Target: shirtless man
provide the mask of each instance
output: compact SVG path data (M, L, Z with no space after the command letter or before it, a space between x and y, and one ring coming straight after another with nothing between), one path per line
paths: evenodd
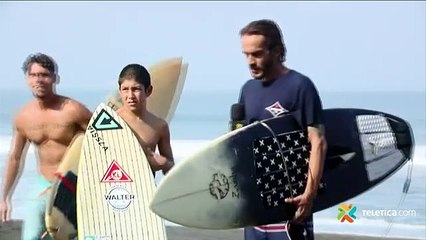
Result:
M152 92L153 88L151 84L150 74L143 66L136 64L130 64L123 68L119 76L118 85L119 83L119 90L123 104L123 106L116 111L126 122L134 132L144 150L150 165L153 172L161 170L165 174L173 167L174 163L170 140L170 135L168 123L147 110L146 103L148 98ZM156 151L158 145L159 155Z
M28 186L28 192L32 192L31 200L33 209L26 212L28 216L24 220L24 240L33 239L39 239L45 230L44 218L45 200L39 197L40 191L49 187L52 180L65 151L73 138L80 131L85 131L92 114L87 108L80 103L67 97L56 94L55 87L59 79L57 65L52 58L44 54L38 53L27 58L23 65L23 69L29 86L35 99L23 107L17 114L14 120L14 135L11 144L11 148L3 181L3 188L0 205L0 214L3 222L10 219L11 206L10 202L14 186L18 180L18 175L22 167L28 145L32 143L35 147L38 164L38 170L40 174L39 182L35 182L33 186Z

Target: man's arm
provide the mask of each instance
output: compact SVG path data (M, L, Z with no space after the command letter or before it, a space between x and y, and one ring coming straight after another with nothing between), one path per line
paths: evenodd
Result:
M73 102L73 115L77 117L76 121L77 125L82 132L86 131L88 124L92 116L92 112L86 107L82 104L77 102Z
M10 220L10 204L9 202L11 198L13 188L18 175L24 150L28 145L27 140L24 134L22 134L18 128L14 128L14 135L11 144L11 148L9 156L7 163L6 170L4 177L3 184L2 197L0 205L0 211L1 217L3 222Z
M312 213L313 202L316 197L319 186L320 181L322 177L324 162L327 150L327 145L326 140L324 134L324 125L315 125L313 126L308 126L308 137L311 144L311 150L309 164L309 168L307 184L304 193L292 199L286 199L286 202L289 203L296 204L298 207L293 220L294 222L299 223Z
M324 134L324 125L318 125L314 126L308 126L308 136L311 143L311 151L309 165L309 170L307 183L305 193L312 202L316 197L319 186L320 181L322 177L324 164L327 148L327 143Z
M296 204L297 208L293 221L299 224L305 218L311 214L313 202L317 194L320 180L322 177L324 163L327 147L325 136L322 113L322 104L317 90L313 83L310 79L305 79L303 86L302 86L298 97L298 101L301 112L301 123L303 126L307 126L308 137L311 145L311 149L309 163L309 168L307 183L304 193L292 199L287 199L286 202Z

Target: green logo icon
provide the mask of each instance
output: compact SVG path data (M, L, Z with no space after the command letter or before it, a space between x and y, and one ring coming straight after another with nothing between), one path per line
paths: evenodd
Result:
M97 130L100 131L107 130L122 129L122 127L108 112L103 109L102 109L92 124L92 127Z

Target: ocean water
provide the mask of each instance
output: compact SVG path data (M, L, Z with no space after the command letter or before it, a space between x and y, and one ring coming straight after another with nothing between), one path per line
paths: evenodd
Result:
M415 151L413 157L413 161L406 165L392 176L374 188L346 202L357 207L357 219L352 223L340 223L337 219L337 206L315 213L314 217L315 231L323 233L344 233L383 236L394 236L426 239L426 147L425 92L325 92L321 94L324 108L363 108L382 111L398 116L408 121L413 129L415 140ZM238 90L232 91L188 92L185 88L174 117L170 125L173 150L177 165L182 160L210 141L227 132L231 104L237 101ZM27 89L5 91L0 89L0 169L4 170L4 166L10 146L12 131L11 126L14 113L26 102L33 98ZM26 193L37 178L36 162L32 147L30 148L27 157L23 174L13 196L13 218L22 218L24 211L24 206L28 200ZM77 99L85 104L89 109L94 110L99 103L104 100L106 95L111 93L107 90L66 90L58 89L60 93ZM372 217L362 216L362 210L415 210L415 216L400 216L396 217L378 216ZM407 194L402 193L404 184L407 179L410 167L412 171L410 188ZM161 173L156 179L159 183L162 178ZM400 204L401 197L406 199Z

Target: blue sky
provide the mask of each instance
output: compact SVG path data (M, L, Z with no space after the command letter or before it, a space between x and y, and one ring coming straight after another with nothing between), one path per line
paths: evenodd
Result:
M321 91L395 91L399 90L414 91L425 91L425 28L425 2L236 2L39 2L0 2L0 65L1 91L12 88L24 90L26 86L20 67L26 56L34 52L45 52L57 60L62 81L58 88L98 88L105 89L115 87L117 75L124 65L135 62L148 66L164 58L182 56L189 65L185 91L208 91L220 89L238 91L240 87L250 76L241 48L238 31L250 21L262 18L269 18L278 22L281 26L288 50L287 65L309 76Z

